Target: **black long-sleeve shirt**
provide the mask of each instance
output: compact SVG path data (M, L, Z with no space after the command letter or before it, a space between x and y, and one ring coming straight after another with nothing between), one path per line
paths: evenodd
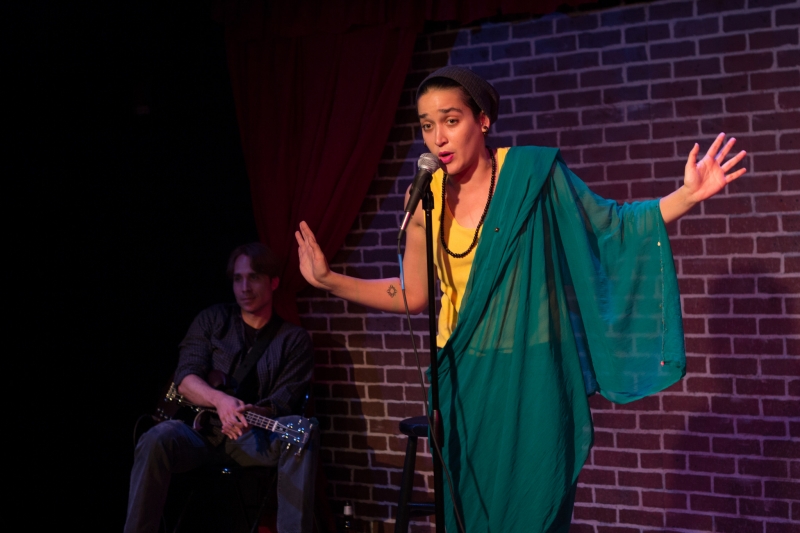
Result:
M274 339L257 362L255 369L258 379L258 400L255 405L271 409L274 417L301 413L313 373L313 348L310 336L304 329L284 321L280 327ZM179 359L173 380L177 387L188 374L194 374L206 380L210 370L217 370L230 375L234 370L233 365L237 363L249 347L245 334L245 328L240 309L237 304L217 304L206 309L197 315L179 346Z

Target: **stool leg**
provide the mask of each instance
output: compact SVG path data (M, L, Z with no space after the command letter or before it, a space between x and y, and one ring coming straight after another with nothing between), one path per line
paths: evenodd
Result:
M278 473L276 468L268 480L266 489L265 490L265 494L261 501L256 517L250 529L250 533L257 533L261 520L270 498L272 490L276 482Z
M250 528L250 523L248 509L244 494L241 485L242 481L241 477L243 472L239 472L234 474L227 474L237 476L234 478L227 481L232 482L232 483L236 493L242 519L241 523Z
M410 435L407 441L406 453L404 463L397 514L395 533L407 533L408 529L409 515L409 511L408 504L411 497L414 482L415 464L418 437Z
M198 484L192 487L181 508L177 518L172 526L171 533L183 533L184 529L184 520L190 516L192 512L192 506L195 504L196 496L200 493L207 489L207 480L201 479ZM165 521L165 530L167 525Z
M193 498L196 491L197 490L193 490L188 497L186 502L181 510L179 515L172 529L172 533L177 533L181 532L181 528L183 520L187 513L189 509L191 503L193 503L192 497Z

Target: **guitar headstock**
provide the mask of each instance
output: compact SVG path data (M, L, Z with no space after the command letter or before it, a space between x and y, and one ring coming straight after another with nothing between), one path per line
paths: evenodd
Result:
M276 427L274 431L280 433L280 439L286 442L287 447L297 447L296 455L300 455L311 437L311 432L313 429L313 425L308 419L301 417L297 417L296 421L292 421L284 424L280 427Z

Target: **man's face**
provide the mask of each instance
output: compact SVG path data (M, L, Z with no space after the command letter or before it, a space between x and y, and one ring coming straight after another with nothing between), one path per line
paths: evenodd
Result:
M247 313L256 314L267 309L271 309L273 291L278 288L279 278L270 279L268 275L255 272L252 268L250 258L245 255L239 255L235 261L233 275L233 288L236 300L241 309Z

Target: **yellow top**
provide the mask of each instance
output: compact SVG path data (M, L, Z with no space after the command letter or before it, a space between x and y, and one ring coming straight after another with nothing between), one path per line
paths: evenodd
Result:
M439 232L442 203L441 192L444 173L441 169L432 174L431 187L434 198L434 207L431 212L434 260L442 294L438 322L438 329L436 342L438 347L443 347L457 324L461 298L465 291L477 245L465 258L453 258L442 248ZM454 253L463 253L471 244L476 228L465 228L456 221L449 208L445 208L444 225L444 238L448 248ZM497 176L499 176L508 148L498 148L496 153L497 161ZM479 231L479 242L483 227Z

